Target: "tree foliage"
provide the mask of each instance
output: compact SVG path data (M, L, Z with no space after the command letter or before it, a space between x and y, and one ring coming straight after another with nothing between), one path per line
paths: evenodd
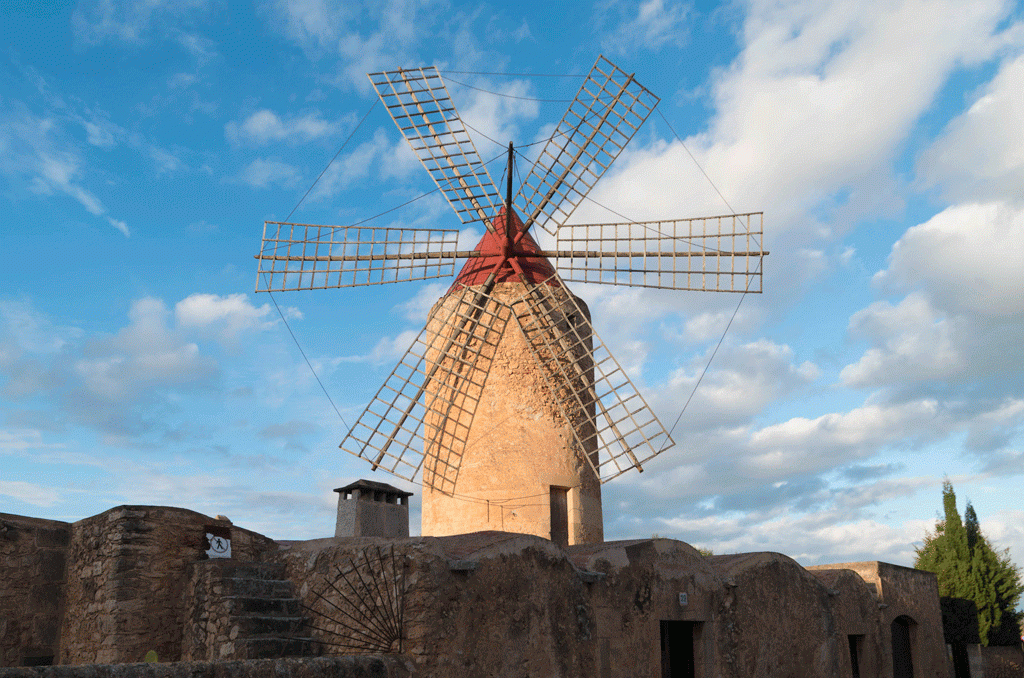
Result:
M944 516L937 521L934 532L928 532L921 548L917 549L916 568L937 573L940 596L970 599L977 605L980 637L983 645L1005 645L1019 643L1021 618L1024 614L1015 610L1024 590L1020 571L1010 558L1008 550L996 551L981 530L977 515L971 503L967 503L963 521L957 511L955 491L947 479L943 486L943 502Z

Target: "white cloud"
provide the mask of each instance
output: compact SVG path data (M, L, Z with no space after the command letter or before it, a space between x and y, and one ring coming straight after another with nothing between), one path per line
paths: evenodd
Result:
M868 349L858 361L841 369L840 378L845 385L856 388L897 382L904 383L929 379L945 378L963 371L967 363L960 347L965 329L961 320L951 319L936 311L922 294L914 293L905 298L895 307L887 302L876 302L851 316L850 331L867 337L880 347Z
M72 144L62 139L60 130L52 117L36 117L21 106L19 111L6 111L0 122L0 172L10 179L21 181L28 190L40 195L64 194L74 199L93 216L103 216L108 213L100 199L82 185L84 161ZM108 217L108 222L127 237L129 232L125 222Z
M419 162L405 141L399 138L393 143L382 129L378 129L370 140L361 144L351 151L340 157L330 165L309 195L309 200L313 201L331 198L357 181L373 176L387 179L407 176L419 166Z
M813 419L797 417L782 423L767 426L750 435L751 456L742 462L743 470L752 477L778 479L803 473L818 473L874 454L879 448L902 443L930 432L938 435L942 429L938 424L944 416L936 400L921 400L892 406L866 405L844 413L829 413Z
M229 345L234 345L242 333L252 330L265 330L277 323L277 317L270 304L264 304L258 307L253 305L245 294L240 293L224 296L196 293L178 302L175 306L175 318L180 328L208 329L214 331L222 342ZM302 315L297 309L286 306L283 310L289 318L301 319Z
M804 565L811 565L868 560L881 560L910 566L914 559L913 543L921 538L933 526L928 520L908 520L894 527L870 518L845 519L833 512L810 514L785 512L777 516L757 516L752 519L717 515L697 518L681 517L665 517L648 523L659 535L676 538L712 549L716 555L766 551L785 553Z
M433 24L431 13L449 12L450 8L423 0L388 0L382 3L360 4L322 0L276 0L269 18L276 30L283 23L283 33L316 59L329 52L339 56L337 84L363 92L370 92L370 84L365 74L410 63L414 47ZM374 26L370 31L360 31L359 26Z
M276 0L274 4L277 15L285 19L285 35L302 45L307 49L319 49L334 43L343 25L350 19L355 8L344 1L335 2L328 0Z
M496 92L495 94L477 89L457 88L453 95L461 117L469 129L469 133L485 162L506 148L508 141L517 141L520 137L518 122L537 119L540 104L529 97L536 97L529 82L520 80L510 80L499 84L491 84L484 81L476 82L473 86ZM488 138L497 142L496 146Z
M154 27L165 30L173 24L176 16L192 10L205 8L207 0L87 0L77 6L72 16L75 38L87 44L99 44L111 39L132 43L141 43Z
M875 282L885 289L906 290L922 285L938 307L948 312L987 316L1000 316L1024 313L1024 297L1021 293L1021 272L1024 268L1024 206L1016 207L1004 202L956 204L943 210L924 223L910 228L893 247L889 260L889 268L876 274Z
M970 201L1022 201L1021 188L1024 184L1024 118L1024 54L1012 59L1007 59L993 79L987 83L969 109L951 121L943 132L920 157L917 169L922 179L930 185L942 186L946 195L954 199Z
M153 387L175 386L201 383L213 377L218 369L213 359L200 355L198 345L183 338L167 326L168 309L160 299L144 298L133 303L130 312L131 324L109 339L99 339L91 341L81 357L74 363L74 370L88 393L102 400L115 401L133 397Z
M955 0L872 0L866 3L779 3L768 0L751 1L742 32L743 52L731 66L714 74L712 84L716 112L707 131L685 138L688 149L737 211L762 210L771 215L774 258L784 251L786 230L798 229L804 247L813 238L833 238L865 212L889 212L900 207L891 165L920 116L932 106L938 92L955 68L990 57L996 45L990 38L1010 7L1004 0L989 0L965 5ZM632 149L617 164L615 174L600 183L594 198L636 219L665 218L720 213L723 203L678 143L634 143ZM811 211L833 209L841 202L844 210L823 229Z
M294 187L301 179L301 174L298 168L274 158L256 158L238 174L238 180L256 188L265 188L274 184L278 184L283 187L288 188Z
M741 425L760 413L769 404L814 381L818 375L818 367L807 361L797 365L791 348L762 339L741 345L723 344L696 391L686 413L689 421L697 421L702 428ZM695 358L684 367L673 372L666 385L660 387L649 400L655 410L669 412L679 409L693 391L711 353L710 348L708 353Z
M602 28L601 44L603 49L620 54L633 53L637 48L656 49L670 43L677 45L683 44L688 36L686 19L690 13L690 5L670 0L640 0L636 3L629 0L620 0L599 5L598 23Z
M893 247L888 268L876 274L873 281L884 291L911 291L895 305L887 301L878 301L851 316L850 333L867 338L871 345L857 362L846 366L839 376L847 386L907 386L918 382L942 380L958 390L972 388L976 396L991 388L1005 391L1006 365L1020 364L1024 357L1024 295L1020 295L1019 272L1024 264L1024 211L1004 203L968 204L950 206L924 223L910 228Z
M306 142L335 134L337 130L337 123L332 123L323 119L318 111L309 112L299 116L288 116L283 119L275 113L267 109L262 109L250 115L241 122L229 121L225 126L225 137L233 144L253 143L258 145L284 141L293 142Z
M56 505L60 500L60 495L55 489L21 481L5 481L0 478L0 494L35 506L46 507Z

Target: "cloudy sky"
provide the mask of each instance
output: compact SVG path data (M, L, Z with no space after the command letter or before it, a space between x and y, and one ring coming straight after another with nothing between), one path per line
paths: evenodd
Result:
M808 564L873 558L906 565L940 507L943 476L973 503L989 536L1024 565L1024 369L1024 8L1003 0L750 0L731 3L607 0L553 13L548 3L291 0L239 3L222 0L93 0L61 4L8 0L0 33L0 245L0 511L73 521L121 504L166 504L220 515L279 539L333 535L334 488L363 476L416 487L378 475L336 447L426 317L445 281L268 295L252 291L263 221L287 218L345 141L352 137L292 216L297 222L343 224L373 217L435 188L375 99L366 72L436 63L465 119L484 136L525 144L548 135L599 53L605 55L662 98L659 107L574 217L579 220L660 219L763 210L767 249L763 295L739 295L577 286L602 336L679 443L646 468L605 485L605 529L608 540L660 534L723 552L777 550ZM437 193L378 219L374 224L458 228L458 220ZM475 139L484 159L502 152L492 141ZM342 417L321 389L298 348L304 351ZM476 226L463 230L464 242L480 237Z

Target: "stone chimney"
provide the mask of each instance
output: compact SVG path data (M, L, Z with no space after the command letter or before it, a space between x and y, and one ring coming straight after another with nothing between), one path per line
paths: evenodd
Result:
M362 479L343 487L335 489L339 494L335 537L368 537L403 538L409 536L409 514L408 499L412 494L385 483Z

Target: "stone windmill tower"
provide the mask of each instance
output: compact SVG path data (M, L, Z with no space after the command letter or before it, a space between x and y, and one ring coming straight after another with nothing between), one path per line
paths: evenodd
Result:
M645 463L674 442L594 331L587 306L567 289L565 281L676 289L761 292L762 213L661 221L569 225L565 222L657 105L658 98L612 63L600 56L515 196L511 188L515 150L509 143L506 194L500 197L435 67L370 74L369 78L395 122L463 223L482 222L487 230L474 251L456 249L458 230L319 226L266 221L256 291L332 288L452 276L457 259L467 260L448 292L435 304L422 331L341 443L342 448L405 480L423 479L423 535L445 535L492 529L535 534L565 544L602 541L601 484ZM555 250L542 250L529 234L535 224L556 236Z

